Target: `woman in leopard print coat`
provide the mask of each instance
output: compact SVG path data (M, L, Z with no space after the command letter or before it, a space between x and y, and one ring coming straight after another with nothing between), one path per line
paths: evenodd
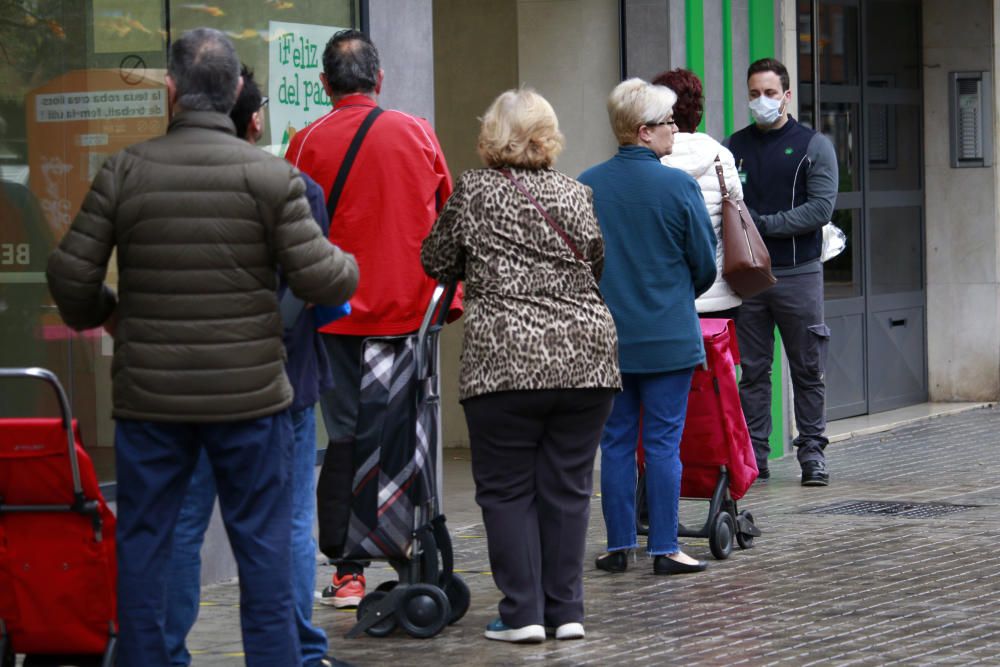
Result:
M583 637L582 571L596 448L620 381L615 325L596 285L603 265L604 247L589 188L550 168L563 143L555 114L546 100L531 90L506 91L495 100L483 118L478 150L487 168L464 172L421 250L426 273L441 281L465 280L465 310L460 393L469 429L477 502L482 508L493 578L504 596L499 606L500 617L486 627L487 638L519 642L543 641L547 625L559 640Z

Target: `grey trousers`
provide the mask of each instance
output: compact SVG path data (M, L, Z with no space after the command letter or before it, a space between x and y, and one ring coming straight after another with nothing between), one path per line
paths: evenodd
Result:
M779 277L777 284L760 295L743 301L737 321L737 334L741 358L740 397L758 464L765 466L770 450L769 439L772 430L771 411L772 386L771 378L774 344L773 330L777 325L788 361L794 393L794 417L799 434L794 441L799 462L824 460L824 449L828 443L825 433L825 365L830 332L824 321L823 288L823 272L819 272Z
M583 565L593 483L594 458L605 422L612 408L615 391L608 389L565 389L499 392L470 398L463 403L469 430L477 502L482 510L493 578L504 597L498 607L504 624L516 628L534 624L553 626L583 621Z

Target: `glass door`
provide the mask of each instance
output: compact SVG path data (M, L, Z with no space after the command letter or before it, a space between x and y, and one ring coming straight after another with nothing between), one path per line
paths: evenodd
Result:
M111 419L111 375L112 341L99 329L76 333L63 324L48 293L44 274L47 258L76 215L93 178L107 157L127 146L163 134L169 122L164 83L169 37L202 25L226 32L269 97L270 149L279 154L289 135L330 108L319 81L325 43L337 28L364 26L367 3L362 0L219 0L209 3L172 3L167 0L0 0L0 345L0 367L42 366L54 371L64 385L102 481L113 479L113 423ZM0 381L0 416L38 416L58 413L45 385L5 380ZM113 286L118 283L112 257L108 280Z
M921 8L919 0L865 0L864 6L865 103L868 138L866 143L868 244L868 342L870 363L868 373L870 412L879 412L927 400L924 247L923 134L921 34Z
M113 475L112 452L113 430L110 415L110 378L111 342L100 329L77 333L63 324L48 294L44 273L48 255L67 230L104 159L121 148L164 132L168 118L162 78L166 60L165 19L161 0L4 0L0 34L0 221L0 367L42 366L55 372L70 395L73 410L102 480ZM0 387L0 414L7 416L41 416L58 414L50 389L41 383L7 380Z
M839 192L832 220L847 235L847 246L844 252L824 265L825 297L825 319L832 332L827 364L827 413L830 420L868 412L864 267L865 239L862 99L860 33L860 9L858 0L838 2L798 0L799 52L798 56L800 121L818 129L832 141L837 154L839 171Z
M833 220L848 236L847 250L825 265L826 320L832 332L827 368L827 410L830 420L881 411L925 400L927 392L923 261L922 116L920 81L920 0L798 0L800 120L822 131L835 144L840 168L840 187Z

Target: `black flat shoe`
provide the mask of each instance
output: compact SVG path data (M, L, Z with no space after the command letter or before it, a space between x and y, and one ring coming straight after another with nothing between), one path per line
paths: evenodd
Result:
M693 573L704 571L707 567L707 562L703 561L699 561L695 564L687 564L676 561L665 555L655 556L653 567L655 574L662 575L667 575Z
M628 550L617 550L619 551L608 552L596 558L595 565L599 569L614 573L622 573L626 571L628 563Z

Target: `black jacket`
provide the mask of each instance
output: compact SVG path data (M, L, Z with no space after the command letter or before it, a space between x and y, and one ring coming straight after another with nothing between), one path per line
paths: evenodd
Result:
M763 131L753 124L733 134L725 143L733 154L742 180L745 204L758 214L757 221L775 269L790 268L820 259L822 247L822 227L831 219L838 190L838 168L835 150L828 138L790 118L779 130Z

